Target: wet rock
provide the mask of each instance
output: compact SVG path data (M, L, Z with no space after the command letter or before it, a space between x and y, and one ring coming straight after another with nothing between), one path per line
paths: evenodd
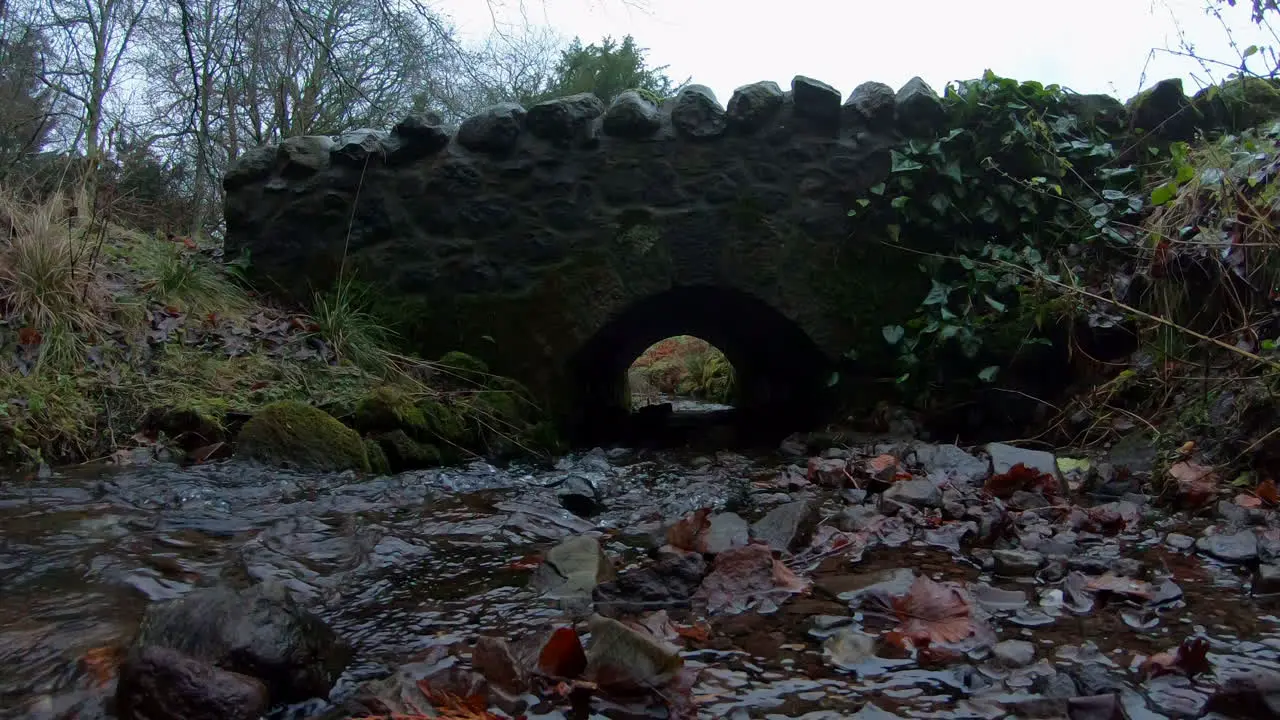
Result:
M1027 666L1034 662L1036 653L1034 645L1029 642L1021 640L1006 640L996 644L992 649L993 657L1000 665L1010 668L1019 668Z
M841 512L836 521L838 527L847 532L859 532L874 526L884 517L876 508L866 505L856 505Z
M254 720L262 715L270 703L266 686L255 678L221 669L168 648L149 646L132 652L121 667L116 692L117 714L123 720Z
M1104 666L1095 662L1071 666L1067 671L1080 689L1081 693L1085 695L1100 695L1114 693L1123 689L1124 683L1113 675L1111 670Z
M369 471L367 451L358 433L348 428L320 409L299 402L281 401L266 406L247 422L236 437L236 454L268 465L323 471L338 471L350 469Z
M1028 602L1025 592L1017 590L1007 590L983 584L973 586L971 590L974 598L982 608L989 612L1006 611L1015 611L1025 608Z
M868 703L850 717L856 720L901 720L901 716L884 710L874 703Z
M947 523L937 528L930 528L925 531L924 540L927 544L956 552L960 550L962 542L966 537L977 533L977 524L971 521Z
M917 444L914 449L917 461L932 480L936 483L948 482L959 486L974 487L984 482L990 473L990 467L987 462L974 456L955 445Z
M1174 549L1182 551L1188 551L1196 545L1196 539L1189 536L1177 533L1169 533L1164 540L1165 544Z
M1274 528L1258 531L1257 538L1259 557L1261 562L1269 564L1280 564L1280 529Z
M1264 564L1259 566L1254 576L1252 584L1252 592L1255 594L1271 594L1280 593L1280 565L1272 564Z
M946 120L946 115L941 100L933 89L921 77L913 77L895 95L895 110L898 121L904 133L915 135L926 135L941 129Z
M779 449L780 453L791 458L801 458L808 455L808 449L806 443L794 435L785 438L780 444ZM732 109L732 100L730 106Z
M724 133L727 123L726 112L720 105L711 89L702 85L691 84L682 88L673 103L671 114L672 124L679 133L695 139L708 139L717 137Z
M772 548L781 552L791 552L807 544L819 519L817 503L810 500L802 500L783 504L773 509L751 526L752 537L765 542Z
M394 146L394 141L387 132L365 128L344 133L338 137L331 152L334 161L350 166L361 166L372 156L385 156L386 152Z
M857 86L843 106L842 115L850 126L860 125L872 130L883 130L891 127L895 118L895 91L889 86L881 82L869 81Z
M710 554L717 554L735 548L744 546L750 542L751 529L747 522L735 513L720 513L710 517L710 525L705 535L706 552Z
M1141 479L1150 477L1153 468L1158 456L1158 451L1152 437L1145 431L1139 431L1125 436L1115 443L1108 454L1109 463L1119 470L1125 470Z
M566 478L557 491L557 497L563 507L575 515L587 517L597 514L603 509L601 504L603 499L601 491L594 477L585 474L575 473Z
M783 106L785 97L780 87L774 81L762 81L737 88L729 101L727 109L727 118L730 125L748 132L758 129L771 120ZM789 437L783 444L791 443L800 449L793 456L798 457L807 454L807 449L804 444Z
M603 686L616 683L624 687L649 687L660 684L671 676L684 664L675 648L659 641L650 633L637 631L616 620L599 615L593 615L588 622L590 637L586 650L587 666L586 674Z
M350 659L351 650L323 620L299 607L286 596L281 588L259 585L242 592L220 587L195 590L178 599L152 604L146 610L133 643L134 648L158 647L171 649L224 670L254 677L266 684L272 703L298 701L325 696Z
M334 144L333 140L327 136L295 136L281 141L279 153L286 160L284 172L290 175L297 176L311 174L327 168L330 162L330 154Z
M526 111L517 103L501 103L483 109L462 122L457 131L457 140L460 145L472 151L501 155L510 152L516 144L523 127Z
M636 91L628 90L618 95L605 113L602 123L602 128L606 134L627 139L642 139L652 136L661 126L661 117L656 105Z
M1013 493L1008 500L1008 504L1010 508L1018 510L1034 510L1049 507L1050 503L1044 496L1037 492L1031 492L1023 490L1018 490Z
M1040 552L1021 550L1002 549L991 552L996 564L996 572L1001 575L1010 576L1024 576L1034 574L1044 562L1044 557Z
M984 448L990 457L992 474L1006 474L1016 465L1021 464L1038 472L1048 474L1056 478L1060 477L1055 456L1048 452L1023 448L1001 443L989 443Z
M831 596L849 603L852 608L857 608L871 598L876 598L888 605L889 598L906 594L909 590L916 577L914 571L908 568L898 568L868 573L828 576L817 580L816 587Z
M930 480L905 480L894 483L881 495L881 511L887 513L896 512L899 505L904 504L919 508L938 508L942 506L942 494L939 488Z
M1264 720L1280 717L1280 672L1270 669L1258 669L1253 671L1229 675L1221 681L1219 688L1209 699L1204 709L1207 712L1216 712L1231 718Z
M1207 695L1192 687L1190 679L1177 675L1164 675L1150 679L1146 684L1145 691L1148 702L1158 711L1169 717L1180 718L1198 718L1202 716L1204 707L1208 699Z
M823 643L823 654L826 661L837 667L848 670L854 670L875 656L876 638L851 628L840 628Z
M830 85L802 75L796 75L792 82L792 96L796 114L835 125L839 119L841 93Z
M1258 545L1255 533L1251 530L1244 530L1233 533L1217 533L1203 536L1195 542L1197 549L1208 554L1221 561L1231 563L1249 563L1258 559Z
M705 558L699 552L663 552L652 565L620 573L613 581L600 584L593 593L598 611L606 614L619 613L637 613L649 610L655 605L663 604L673 606L687 603L699 587L708 569Z
M579 535L567 538L547 551L542 562L534 572L530 582L532 586L544 593L556 597L588 595L602 582L615 578L614 566L595 537Z
M569 140L583 135L593 121L605 111L604 103L593 93L580 93L549 100L535 104L529 108L525 121L526 126L533 135L550 140Z
M848 464L847 460L840 458L824 458L816 457L809 460L807 466L807 479L811 482L826 487L838 488L843 486L849 476L847 470Z

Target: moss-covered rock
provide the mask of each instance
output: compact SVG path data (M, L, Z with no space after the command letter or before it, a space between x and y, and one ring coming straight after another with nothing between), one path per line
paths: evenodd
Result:
M236 455L271 465L323 471L335 471L351 469L366 471L370 469L366 448L359 434L317 408L295 401L282 401L266 406L245 424L236 439Z
M552 422L544 420L530 426L521 437L521 444L530 450L555 456L564 450L564 445L556 425Z
M224 441L223 417L202 406L193 405L182 407L154 408L145 413L140 422L140 429L145 433L152 435L163 435L174 440L186 451Z
M363 439L369 463L371 473L382 475L389 474L392 470L388 457L378 442L370 438Z
M429 429L427 421L421 409L416 405L412 396L402 389L392 386L382 386L377 388L357 405L354 414L354 427L363 434L381 433L401 429L412 437L424 438Z
M1127 104L1133 128L1141 130L1166 140L1190 140L1203 120L1200 112L1184 94L1182 79L1170 78L1159 82L1130 99Z
M433 445L415 440L403 431L397 429L378 436L377 443L385 453L385 458L392 471L396 472L438 466L442 461L442 455L438 448Z
M437 363L450 373L468 381L477 382L483 382L489 374L489 367L485 362L469 354L459 351L450 351L440 357Z
M1270 81L1260 78L1242 77L1203 89L1194 96L1192 103L1203 116L1206 127L1234 132L1241 131L1280 117L1280 90Z
M461 408L446 398L425 398L416 405L424 417L425 426L430 438L454 444L466 444L469 438L470 430Z

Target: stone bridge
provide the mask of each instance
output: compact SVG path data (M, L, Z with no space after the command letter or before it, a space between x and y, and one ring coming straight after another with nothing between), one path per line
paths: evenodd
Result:
M575 95L524 108L513 104L492 106L449 132L432 117L410 117L388 132L363 130L339 136L297 137L247 153L225 179L228 257L246 249L262 289L305 302L345 270L373 289L411 347L429 357L456 348L485 358L495 371L518 378L558 410L588 424L623 407L626 368L649 344L674 334L694 334L723 349L738 374L741 406L777 416L818 410L829 378L849 349L858 348L862 373L875 374L891 362L880 327L909 316L928 287L913 258L873 237L851 237L848 210L857 197L889 173L892 146L906 135L934 133L947 120L938 95L917 77L898 91L879 83L864 83L843 104L840 92L812 79L796 76L788 93L769 81L739 88L724 108L707 87L689 86L659 108L635 92L622 93L607 109L594 95Z

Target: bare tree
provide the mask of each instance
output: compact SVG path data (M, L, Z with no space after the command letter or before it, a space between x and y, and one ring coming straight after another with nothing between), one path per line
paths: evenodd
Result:
M103 133L109 95L115 88L150 0L47 0L44 7L46 31L53 46L54 64L42 73L42 82L75 104L81 111L81 122L75 144L84 146L84 181L91 202L96 193L97 172L104 150Z

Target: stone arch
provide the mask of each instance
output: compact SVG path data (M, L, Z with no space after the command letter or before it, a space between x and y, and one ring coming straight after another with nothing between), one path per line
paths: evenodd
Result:
M495 105L464 121L455 133L426 115L408 118L389 132L361 130L336 137L297 137L244 154L225 178L228 254L248 250L261 287L305 303L343 268L376 285L385 315L401 322L401 337L427 358L460 349L483 357L495 371L523 381L563 418L576 408L574 356L613 361L599 339L633 326L627 318L678 298L701 297L707 307L731 306L776 328L774 335L802 347L805 395L822 357L828 367L855 346L869 376L892 359L879 330L888 319L907 317L926 288L912 259L870 237L851 237L849 206L890 171L890 151L906 134L933 131L946 120L939 97L918 78L897 91L876 82L860 85L843 104L837 89L798 75L787 93L770 81L744 86L723 107L706 87L689 86L658 108L636 93L623 93L607 108L593 95L574 95L525 108L511 104ZM732 314L704 315L682 328L731 347L764 387L779 390L781 360L743 340L749 332L714 327L716 321L735 328Z
M570 380L571 407L575 408L576 434L588 441L593 440L591 429L608 426L611 419L630 412L624 405L625 372L637 356L653 343L664 338L682 334L700 337L719 349L734 367L739 394L735 407L748 414L801 424L823 414L826 382L832 370L832 362L798 324L757 297L737 289L709 285L679 286L638 300L607 321L566 360L565 374Z

